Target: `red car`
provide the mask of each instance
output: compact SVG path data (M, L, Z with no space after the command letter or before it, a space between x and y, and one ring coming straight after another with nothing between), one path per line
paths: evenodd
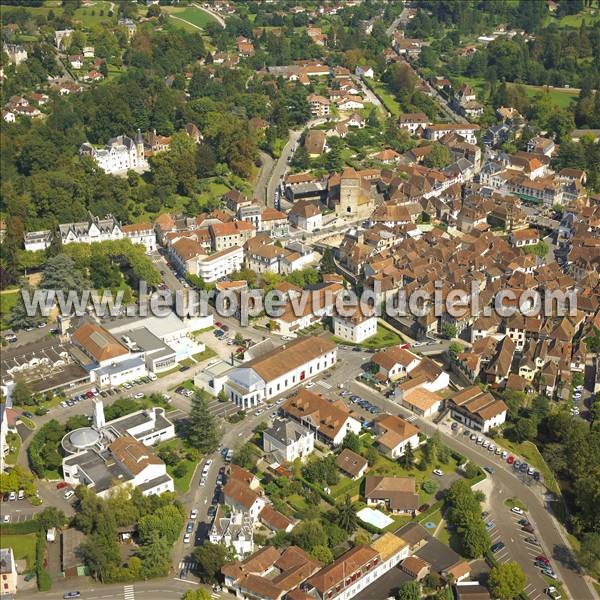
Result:
M411 345L409 344L403 344L402 346L401 344L401 349L410 349L411 347Z
M236 349L236 353L238 353L239 354L244 352L245 350L245 348L240 346Z
M221 328L222 327L222 323L218 321L217 320L214 324L217 328Z
M514 458L511 454L507 459L507 463L509 464L513 464L515 459Z
M57 489L62 489L68 486L68 484L66 482L62 481L63 482L59 482L56 486Z
M91 399L95 396L94 395L92 391L87 391L85 395L87 396L87 398Z
M550 561L543 555L538 555L535 560L543 563L547 565L550 565Z

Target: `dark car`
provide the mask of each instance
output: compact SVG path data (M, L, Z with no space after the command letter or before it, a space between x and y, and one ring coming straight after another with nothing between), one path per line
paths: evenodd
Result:
M525 540L527 542L534 545L540 545L536 537L526 537Z
M529 467L527 463L522 463L519 468L519 469L521 472L525 472L527 471Z
M222 327L221 328L224 332L228 332L229 330L229 326L228 326L224 324L220 326Z
M189 522L186 527L186 533L192 533L194 528L194 524L193 522Z
M504 542L500 541L491 546L491 551L494 553L496 553L503 549L505 546Z
M538 555L535 559L537 561L545 564L546 565L550 565L550 561L549 560L546 556L542 555Z
M526 525L522 527L522 530L528 533L533 533L535 532L534 528L530 525Z
M63 594L63 599L79 598L81 595L79 591L71 591Z
M453 422L451 426L451 430L455 431L458 427L458 423L454 422Z
M212 505L208 508L207 515L208 513L208 517L213 518L216 514L216 507L213 505Z
M540 473L538 471L534 471L533 476L533 478L537 481L541 480L540 479Z
M361 348L359 347L353 347L352 350L354 352L361 352Z
M28 411L24 411L22 414L26 417L29 418L33 418L34 414Z
M526 519L520 519L518 522L519 525L523 526L530 525L530 522Z
M179 369L179 372L184 372L190 369L190 367L188 366L184 366Z

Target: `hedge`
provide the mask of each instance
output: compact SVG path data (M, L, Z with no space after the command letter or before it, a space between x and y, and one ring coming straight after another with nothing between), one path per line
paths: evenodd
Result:
M16 523L1 524L0 529L0 537L4 535L22 535L36 533L40 530L40 525L36 518Z
M39 529L37 534L36 553L36 567L37 585L39 591L49 591L52 586L52 579L44 567L44 563L46 542L46 537L44 529Z

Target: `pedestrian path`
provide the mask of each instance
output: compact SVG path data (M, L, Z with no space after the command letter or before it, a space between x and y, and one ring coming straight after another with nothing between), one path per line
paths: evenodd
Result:
M135 596L134 587L133 585L126 585L128 586L124 586L123 591L124 600L135 600Z

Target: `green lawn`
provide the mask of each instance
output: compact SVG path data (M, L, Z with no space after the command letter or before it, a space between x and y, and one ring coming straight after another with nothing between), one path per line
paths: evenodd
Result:
M360 492L361 480L353 480L347 477L341 476L339 482L335 486L331 487L331 496L336 499L344 496L348 494L353 498L359 495Z
M15 433L9 439L7 436L7 441L9 444L10 449L9 453L5 455L5 460L6 464L10 465L14 465L16 462L19 450L21 446L22 441L20 436Z
M548 88L547 92L554 105L560 108L568 108L572 101L576 99L579 92L571 89L562 89ZM537 95L546 91L546 88L542 86L523 85L528 98L532 98Z
M7 290L0 293L0 329L9 328L7 320L11 311L17 302L19 292L18 288L14 290Z
M382 82L376 81L368 81L367 86L370 87L380 100L386 109L395 117L402 113L401 107L400 105L394 96L386 87Z
M209 14L199 9L192 7L181 8L179 7L164 7L163 5L162 10L172 16L176 16L178 18L172 20L171 22L190 31L198 31L197 26L203 29L206 25L214 20ZM195 27L186 27L184 23L181 20L185 21L197 27Z
M100 25L103 23L116 23L117 19L117 9L116 5L111 18L109 14L111 2L104 0L96 0L92 6L78 8L74 12L74 20L81 22L82 26L86 28L89 28ZM102 15L99 14L102 10Z
M157 373L157 377L160 378L162 378L174 373L175 373L179 370L179 366L177 366L171 369L160 373Z
M193 355L194 360L197 362L202 362L207 360L216 356L216 352L211 348L208 346L206 346L204 351Z
M184 458L183 458L174 466L167 465L167 472L173 479L176 490L181 493L185 493L189 491L192 478L198 462ZM159 444L157 447L157 451L169 449L178 450L183 450L182 441L179 439L175 439ZM181 464L185 465L185 474L179 477L176 477L173 470Z
M545 484L549 491L557 495L561 493L557 482L553 474L540 453L536 445L528 441L521 443L513 442L505 438L497 437L496 439L498 444L504 447L511 452L526 460L526 462L541 473Z
M554 16L547 16L544 23L545 27L553 23L559 27L570 27L579 29L583 21L587 25L591 25L600 20L600 11L588 8L576 14L563 16L558 18Z
M389 329L380 323L377 324L377 333L360 344L356 344L334 336L333 339L336 343L351 346L359 346L365 348L378 349L400 344L404 341L400 335Z
M32 533L31 534L21 535L2 535L2 547L11 547L14 554L15 560L21 560L25 559L27 563L27 570L32 569L35 565L36 534Z

